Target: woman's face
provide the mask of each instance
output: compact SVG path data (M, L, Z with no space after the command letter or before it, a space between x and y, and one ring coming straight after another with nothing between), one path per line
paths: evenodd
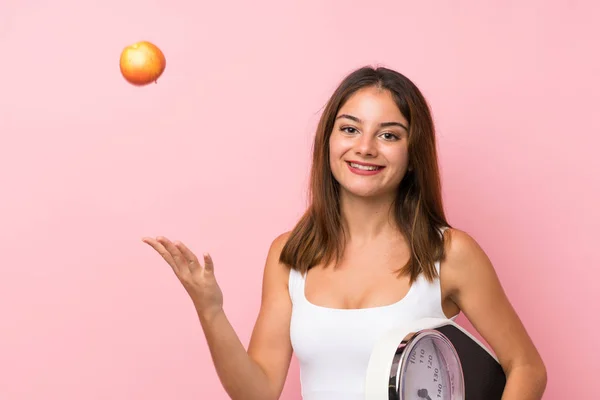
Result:
M395 196L396 191L408 168L408 123L397 107L390 92L373 87L368 87L355 92L339 110L330 139L330 167L335 178L339 182L342 192L362 197Z

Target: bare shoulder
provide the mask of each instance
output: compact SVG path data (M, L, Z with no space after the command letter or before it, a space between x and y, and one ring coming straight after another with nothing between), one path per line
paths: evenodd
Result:
M281 234L274 238L270 246L265 264L264 277L265 283L271 283L267 287L271 286L279 282L285 282L286 288L289 276L289 268L279 261L282 250L286 243L291 233L289 231Z
M279 234L277 237L275 237L271 243L268 254L268 258L274 260L278 261L282 251L289 238L291 231L290 231Z
M278 235L278 236L274 238L271 244L270 251L274 253L273 255L279 256L288 239L291 234L291 231L287 231Z
M496 272L491 261L486 253L474 237L462 230L454 228L448 228L444 234L445 243L444 276L445 282L451 293L457 294L464 285L468 285L470 281L481 278L483 276L493 280L496 278Z
M446 257L453 260L458 259L464 260L474 257L484 257L486 256L476 239L466 232L456 228L448 228L444 233L445 241Z

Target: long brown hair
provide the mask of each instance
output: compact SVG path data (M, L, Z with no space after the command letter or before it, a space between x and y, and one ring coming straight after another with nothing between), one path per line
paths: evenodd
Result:
M429 107L424 97L415 84L402 74L384 67L374 68L366 66L353 71L341 82L327 103L319 122L314 140L309 192L309 207L290 234L280 256L280 261L291 268L304 272L321 263L328 265L333 259L337 264L343 255L345 243L339 200L339 183L334 179L330 167L329 141L338 111L355 91L367 87L376 87L390 91L397 106L409 124L408 146L409 168L399 186L394 203L394 216L399 229L409 243L411 250L409 261L399 269L399 273L409 275L411 284L421 272L430 282L438 275L433 263L444 258L444 241L439 228L449 227L444 214L438 165L434 125Z

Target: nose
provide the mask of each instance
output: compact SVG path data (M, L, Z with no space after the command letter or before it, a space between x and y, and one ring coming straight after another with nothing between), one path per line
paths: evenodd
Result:
M356 144L355 149L355 154L365 157L377 157L377 150L376 146L375 139L370 136L365 134L360 136Z

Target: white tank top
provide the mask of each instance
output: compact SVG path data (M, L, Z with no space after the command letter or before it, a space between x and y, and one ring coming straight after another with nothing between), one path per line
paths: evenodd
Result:
M431 284L421 274L411 287L405 297L395 303L385 306L361 309L337 309L318 306L309 302L305 296L305 276L292 268L289 278L289 290L293 306L290 330L291 341L295 355L299 363L302 395L302 400L365 400L365 380L368 363L372 348L380 336L397 327L408 322L427 317L446 318L442 308L440 283L438 278ZM440 265L438 261L436 265L439 274Z

